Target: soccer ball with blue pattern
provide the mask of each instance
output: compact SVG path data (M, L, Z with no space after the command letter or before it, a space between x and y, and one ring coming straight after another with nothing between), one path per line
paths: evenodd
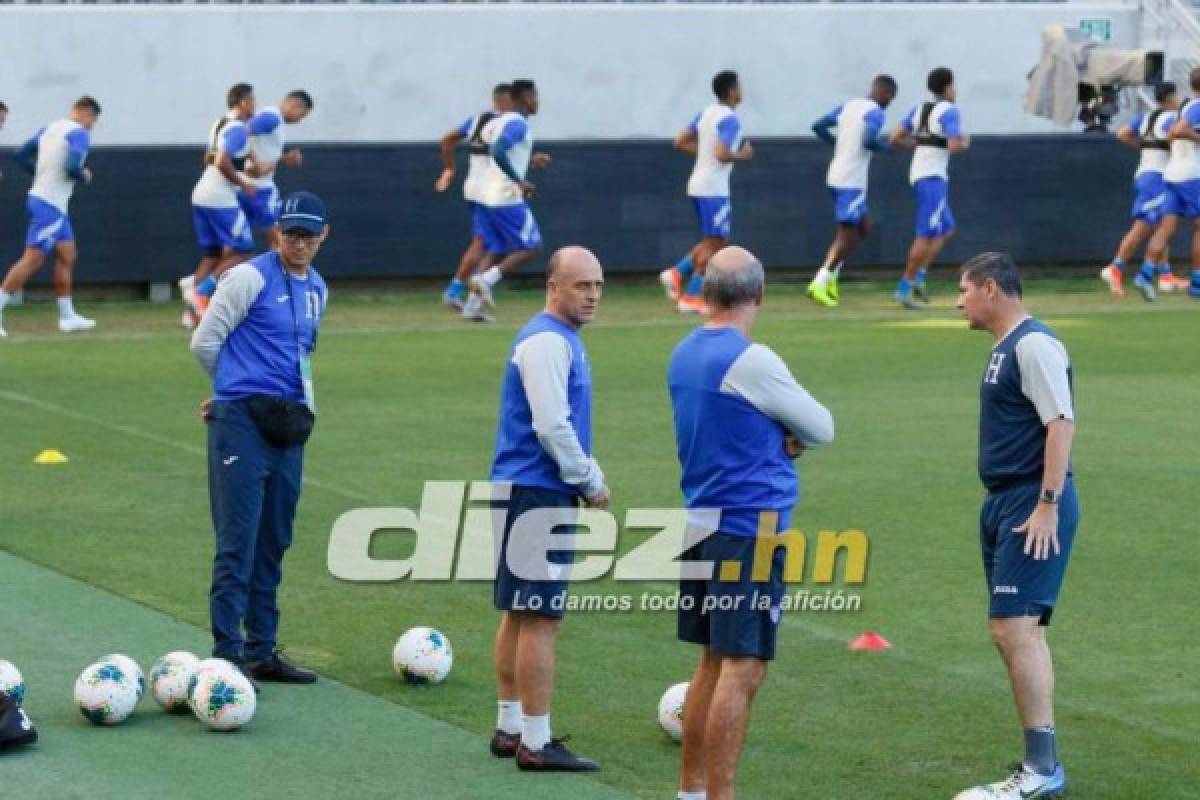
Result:
M683 732L682 726L683 722L684 706L689 683L685 682L672 685L662 696L658 708L658 721L662 729L676 742L681 741Z
M410 683L420 684L431 683L436 684L445 680L451 669L453 662L453 654L450 642L441 632L429 627L418 627L408 630L397 642L393 651L393 665L397 673Z
M94 724L108 726L120 724L131 715L140 697L137 690L136 676L129 675L120 665L111 661L101 661L88 666L81 674L75 683L74 692L75 703L84 717Z
M231 731L241 728L252 719L256 709L256 697L254 687L240 670L228 662L220 659L207 659L201 662L190 681L189 702L194 715L210 729L220 731Z
M26 693L26 685L21 674L14 664L5 660L0 660L0 692L6 693L19 705L23 703Z
M113 663L120 667L125 674L131 678L135 685L139 701L144 694L146 686L146 680L143 671L136 661L126 655L113 653L103 656L98 661Z
M152 667L149 681L151 693L158 704L168 712L179 712L189 709L188 693L189 683L200 662L194 654L184 651L175 651L162 656Z

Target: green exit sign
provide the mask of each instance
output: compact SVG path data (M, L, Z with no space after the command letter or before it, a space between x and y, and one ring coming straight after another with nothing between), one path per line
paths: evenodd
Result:
M1111 43L1113 39L1113 22L1111 17L1096 17L1094 18L1082 18L1079 25L1080 29L1089 34L1092 38L1105 43Z

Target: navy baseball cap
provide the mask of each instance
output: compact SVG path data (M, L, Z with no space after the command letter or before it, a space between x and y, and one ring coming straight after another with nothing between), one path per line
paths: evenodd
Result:
M305 191L299 191L290 194L283 200L282 211L279 219L281 228L284 232L298 228L303 229L315 234L321 233L326 225L326 208L324 202L313 193Z

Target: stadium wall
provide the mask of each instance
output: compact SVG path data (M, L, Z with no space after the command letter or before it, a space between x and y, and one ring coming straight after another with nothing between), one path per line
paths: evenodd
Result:
M1137 155L1108 137L1073 135L980 136L952 165L951 202L961 230L945 250L945 260L956 260L982 250L1005 249L1025 263L1103 263L1128 223L1128 185ZM467 212L458 189L439 196L431 190L441 165L434 145L361 145L324 144L307 147L304 167L281 172L281 189L309 188L324 196L330 208L333 233L318 262L330 277L417 277L449 274L469 236ZM696 222L683 190L691 163L664 140L620 142L544 142L555 163L543 173L533 175L540 192L533 202L548 248L576 242L592 247L611 270L644 271L675 261L696 239ZM98 148L90 159L96 182L78 190L70 211L81 251L79 281L93 284L171 281L190 270L197 259L190 219L190 190L199 169L199 155L193 147ZM831 206L823 181L830 149L813 139L760 139L754 160L734 172L734 237L775 268L810 267L822 259L833 230ZM901 264L911 240L913 204L907 181L908 155L875 156L868 201L878 230L855 258L853 264ZM25 232L24 193L29 183L11 162L11 150L0 154L0 246L0 268L18 256Z
M1042 27L1053 22L1077 26L1083 18L1111 20L1114 45L1135 46L1140 35L1140 13L1134 0L1054 3L971 3L489 4L204 6L88 5L0 7L0 49L6 61L0 76L0 97L13 109L0 143L11 145L63 111L82 92L96 95L106 110L95 136L98 145L201 144L230 84L247 79L258 87L260 102L274 102L286 91L302 85L316 97L317 112L294 133L298 140L338 142L429 142L485 103L494 82L532 76L542 87L543 112L536 122L537 136L551 139L661 138L674 135L710 98L708 80L719 68L739 69L747 92L742 115L751 137L806 135L811 121L850 96L864 92L871 75L887 71L901 84L897 108L923 100L925 75L933 66L950 65L957 73L966 126L976 133L1049 133L1051 124L1020 112L1027 74L1039 58Z

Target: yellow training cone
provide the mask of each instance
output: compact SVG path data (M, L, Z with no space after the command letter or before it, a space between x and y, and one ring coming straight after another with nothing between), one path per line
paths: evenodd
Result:
M47 449L39 453L34 460L34 464L47 465L63 464L68 462L68 458L60 451L52 449Z

